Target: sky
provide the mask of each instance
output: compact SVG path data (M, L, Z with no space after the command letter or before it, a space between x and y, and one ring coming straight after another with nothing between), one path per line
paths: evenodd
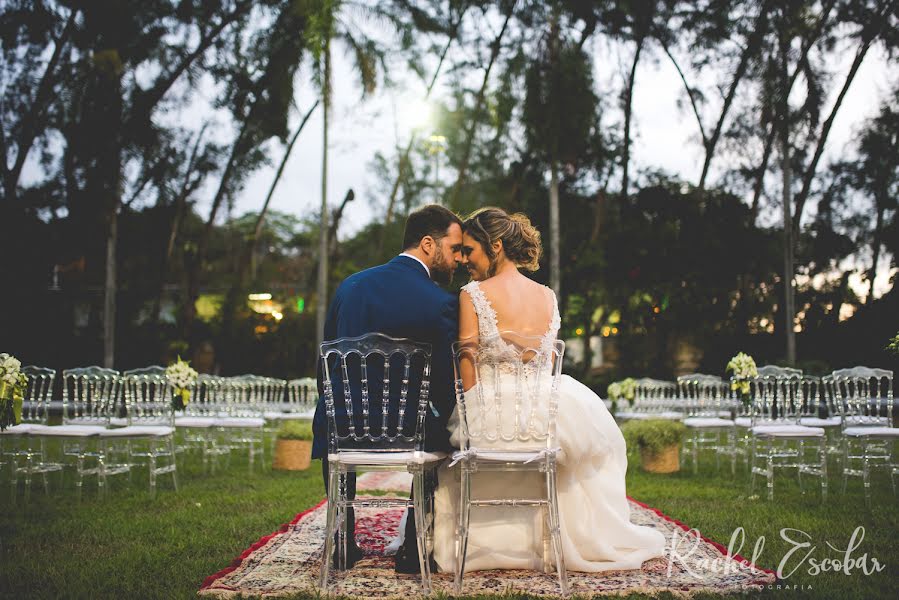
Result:
M334 106L330 135L328 203L332 207L338 206L349 188L355 190L356 200L347 207L338 236L345 237L357 231L375 216L367 195L375 184L375 179L368 166L377 151L393 157L398 143L405 144L414 126L426 120L425 84L408 84L405 89L381 90L368 100L360 101L358 84L349 67L348 58L338 52L334 56ZM694 117L689 110L681 81L671 61L659 59L642 61L638 70L634 95L633 160L635 172L643 168L658 168L696 184L701 171L703 154ZM295 146L282 179L272 199L271 208L303 217L315 217L318 213L321 201L322 135L322 113L319 108L310 119ZM878 50L871 51L859 70L834 123L819 170L848 151L862 120L875 114L891 83L886 57ZM234 204L236 214L258 210L268 191L275 170L273 166L261 169L250 179ZM629 58L613 48L596 43L593 48L597 65L596 80L599 85L620 85L622 67ZM293 127L316 99L314 86L299 82L296 113L290 122ZM833 65L836 75L832 89L841 85L853 57L851 51L845 51L839 65ZM888 290L889 273L882 267L875 282L875 297ZM439 100L446 91L438 84L432 98ZM828 98L823 115L828 114L836 92ZM455 173L443 171L446 182L452 183ZM282 149L274 150L275 163L280 160ZM422 134L435 133L425 123Z

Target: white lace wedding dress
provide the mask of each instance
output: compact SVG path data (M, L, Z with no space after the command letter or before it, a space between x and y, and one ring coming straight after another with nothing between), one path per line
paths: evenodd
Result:
M557 422L557 445L562 448L557 471L563 551L568 570L587 572L640 568L644 561L663 555L666 539L658 531L630 523L625 487L625 475L627 464L625 442L617 425L599 397L577 380L565 375L561 377ZM543 569L542 517L539 509L497 506L472 509L465 571L492 569ZM441 572L454 571L454 536L459 495L458 469L440 469L435 501L434 557ZM472 490L474 498L541 497L546 483L534 474L517 472L507 473L473 473ZM476 281L463 287L471 297L478 317L479 337L483 339L498 333L496 313ZM553 317L544 338L550 342L556 338L561 323L555 295L549 290L547 296L553 302ZM455 410L448 424L454 443L458 446L460 433L458 414ZM510 392L514 386L502 386Z

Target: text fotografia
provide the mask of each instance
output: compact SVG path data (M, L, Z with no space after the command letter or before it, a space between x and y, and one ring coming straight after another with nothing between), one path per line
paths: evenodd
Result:
M780 530L780 537L790 545L777 567L776 575L779 580L786 580L801 569L811 577L827 572L866 576L883 571L886 565L866 552L860 553L859 549L865 537L865 528L859 525L853 532L846 546L841 548L825 540L823 548L816 543L808 533L798 529L784 528ZM715 575L737 573L764 574L756 565L761 557L765 544L765 536L758 537L752 549L751 559L733 557L741 556L746 540L744 528L740 527L733 532L725 555L712 558L696 556L702 541L698 530L680 531L676 530L672 533L668 551L668 577L677 566L696 579L702 579L710 573Z

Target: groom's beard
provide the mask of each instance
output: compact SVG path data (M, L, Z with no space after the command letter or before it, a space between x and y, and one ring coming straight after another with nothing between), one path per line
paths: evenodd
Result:
M455 268L451 267L447 268L441 248L438 245L434 258L430 267L431 279L440 285L445 286L451 284Z

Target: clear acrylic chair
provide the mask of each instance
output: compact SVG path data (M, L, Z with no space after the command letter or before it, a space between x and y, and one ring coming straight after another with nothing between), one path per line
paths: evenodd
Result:
M23 403L21 420L19 424L8 428L0 434L0 442L6 441L10 447L4 454L11 462L10 468L13 499L17 495L18 475L24 475L25 495L27 500L30 491L33 475L42 475L45 493L49 491L48 473L61 472L63 468L63 463L50 461L47 454L46 437L27 435L37 426L47 426L49 419L49 404L52 399L56 370L34 366L27 366L21 369L28 381Z
M177 466L174 439L174 415L172 403L174 391L162 367L154 366L123 372L123 391L126 414L126 427L108 429L100 434L107 456L111 444L124 444L130 465L135 466L134 459L146 462L149 478L149 487L152 497L156 492L157 477L171 472L175 491L177 491Z
M802 376L793 374L779 376L765 375L750 379L750 385L753 407L751 434L750 492L754 491L756 475L765 476L768 499L773 500L775 470L796 469L799 483L802 491L802 474L817 476L820 481L822 500L826 498L828 485L827 476L827 448L824 428L804 426L798 423L802 401Z
M80 499L85 476L97 476L99 494L104 495L108 476L129 472L131 466L126 463L113 463L107 460L106 448L100 437L107 429L117 404L121 388L121 376L116 370L93 366L63 370L62 404L63 412L62 426L35 425L28 435L61 439L63 456L74 467L76 475L75 483L77 494Z
M220 388L224 401L220 415L213 423L220 435L220 443L234 450L246 449L248 453L248 465L252 471L257 453L264 457L264 420L265 405L264 398L267 378L254 375L244 375L240 376L224 378Z
M330 565L337 537L338 569L345 570L347 562L347 519L350 508L398 506L413 509L416 527L422 591L425 595L431 593L431 577L429 555L432 544L433 504L425 487L425 474L434 469L446 458L445 452L425 452L425 416L429 406L431 348L430 344L373 333L354 338L343 338L321 344L321 359L324 387L324 397L328 421L328 456L329 474L326 530L319 584L322 592L328 591ZM413 498L348 499L347 476L359 470L396 470L413 473Z
M859 366L849 369L834 371L831 378L835 393L837 406L842 412L841 416L843 491L845 492L849 476L862 477L866 505L870 507L870 470L877 468L889 470L895 493L895 469L899 466L894 457L894 445L899 436L899 430L893 425L893 371Z
M556 419L558 404L558 391L565 342L540 337L526 336L511 332L501 332L498 339L484 338L461 341L454 344L457 406L461 427L460 450L453 455L453 462L460 465L461 492L456 540L455 591L459 595L462 591L469 531L471 509L486 506L541 508L544 519L544 569L549 572L554 558L561 594L567 597L569 588L562 546L556 476L557 459L560 448L556 439ZM488 471L532 472L543 478L545 485L543 498L473 498L473 473ZM508 350L499 359L494 351L498 343ZM470 379L475 383L465 391L463 380Z
M215 472L220 457L229 457L231 448L219 434L219 428L215 425L219 419L227 414L225 400L226 379L215 375L200 374L190 392L188 404L180 411L176 411L174 421L180 444L189 449L200 450L205 471Z
M735 474L736 454L731 452L734 421L723 416L724 408L728 408L727 414L730 415L728 385L718 376L696 373L678 377L678 384L686 416L683 421L688 433L684 440L684 455L690 454L694 474L698 471L699 455L702 448L713 449L716 460L716 468L720 468L720 454L729 454L731 459L731 471Z

